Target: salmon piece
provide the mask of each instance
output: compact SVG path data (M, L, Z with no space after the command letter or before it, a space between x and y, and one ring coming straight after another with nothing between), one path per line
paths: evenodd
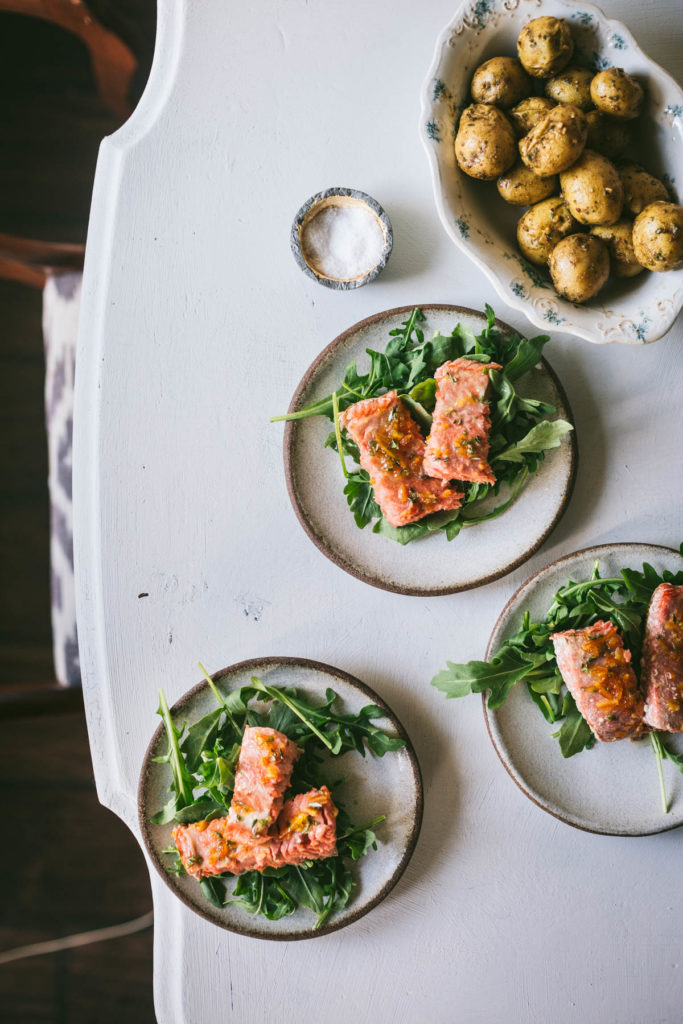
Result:
M492 362L484 364L463 357L443 364L436 370L435 377L437 382L436 399L431 430L426 442L424 469L431 476L448 480L468 481L493 484L496 478L488 463L490 421L489 406L485 399L489 383L489 371L502 369L500 365Z
M641 677L645 700L645 722L654 729L672 732L683 732L683 586L663 582L654 590L646 620Z
M287 864L299 864L307 860L321 859L336 855L336 821L337 811L326 786L296 796L285 804L278 823L280 830L279 838L272 851L273 863L275 867Z
M293 765L300 752L298 747L282 733L267 727L247 727L244 732L235 779L235 785L228 820L231 826L231 837L237 841L244 841L266 835L277 820L283 805L284 794L289 784Z
M178 826L171 833L186 872L198 879L227 872L237 875L253 870L262 871L266 868L300 864L308 860L327 858L336 854L336 818L337 812L328 789L323 787L294 797L285 804L278 821L278 833L263 840L250 840L243 842L236 840L228 817Z
M598 741L609 742L629 737L638 738L645 730L643 723L644 704L631 663L631 652L624 647L622 638L611 621L599 621L587 628L555 633L551 637L554 646L558 668L582 715Z
M339 422L359 448L361 466L368 472L377 502L386 521L392 526L399 527L416 521L431 513L460 508L463 494L446 480L428 477L423 468L425 443L418 425L393 390L378 398L366 399L347 408L339 417Z

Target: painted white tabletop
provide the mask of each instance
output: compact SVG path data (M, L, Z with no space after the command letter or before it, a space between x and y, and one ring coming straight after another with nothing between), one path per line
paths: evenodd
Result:
M424 823L416 853L395 891L367 917L334 935L306 942L272 943L221 932L188 911L151 871L155 913L155 1003L162 1024L287 1019L373 1022L620 1022L679 1022L683 1003L681 936L683 833L623 840L582 833L550 817L526 799L507 776L488 741L479 699L447 703L427 682L444 661L482 657L493 622L509 595L530 573L562 554L598 542L632 540L677 546L682 539L680 381L683 368L683 334L680 319L666 338L648 347L592 346L568 337L554 337L546 352L568 391L578 427L580 471L569 509L551 537L526 565L494 584L460 595L425 599L382 593L345 574L311 545L290 507L282 469L282 428L267 417L285 409L298 380L321 348L346 327L378 310L412 303L451 302L480 308L495 297L482 274L454 249L437 220L426 158L418 137L419 94L437 34L454 12L454 0L262 0L257 4L204 0L160 0L157 52L148 89L130 122L101 146L88 243L77 381L75 484L79 633L90 739L100 799L138 834L135 800L139 766L154 727L158 686L173 700L198 680L197 659L213 669L256 655L290 655L318 659L347 670L377 689L402 718L417 748L427 789ZM395 248L387 271L366 288L337 294L302 275L289 251L289 228L298 206L312 193L333 185L357 187L376 197L394 222ZM645 51L680 79L683 68L681 0L605 0L606 13L627 22ZM524 332L528 324L496 298L496 313ZM641 782L658 799L655 767Z

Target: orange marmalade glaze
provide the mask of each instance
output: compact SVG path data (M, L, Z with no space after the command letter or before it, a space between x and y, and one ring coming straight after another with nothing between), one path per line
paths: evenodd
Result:
M385 426L375 431L367 442L368 449L378 460L382 469L393 476L408 475L421 472L422 457L419 451L405 451L415 437L412 420L400 405L396 404L389 412Z
M582 648L586 656L581 669L590 675L590 682L581 688L590 693L600 694L604 699L596 707L602 711L620 707L631 688L631 678L630 665L625 656L625 652L617 635L613 633L605 637L587 639L583 644ZM602 659L600 664L591 664L598 658Z

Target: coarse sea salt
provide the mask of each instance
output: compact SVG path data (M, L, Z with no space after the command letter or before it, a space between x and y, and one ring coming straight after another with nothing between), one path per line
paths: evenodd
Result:
M336 280L353 280L370 272L381 260L385 244L384 232L378 218L365 204L328 205L315 214L304 228L301 241L304 258L317 273Z

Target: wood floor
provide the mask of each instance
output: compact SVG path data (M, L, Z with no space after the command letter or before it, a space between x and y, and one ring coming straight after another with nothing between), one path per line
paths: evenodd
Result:
M119 923L144 914L151 906L149 880L142 853L124 825L97 802L83 712L11 715L3 698L12 689L50 681L53 677L50 640L47 464L42 391L44 376L40 293L21 285L0 281L0 711L0 816L3 840L0 846L0 950ZM118 126L95 92L87 52L75 38L55 27L27 16L0 14L0 232L57 241L84 242L99 141ZM134 936L0 966L0 1024L148 1024L154 1021L152 998L152 930ZM139 97L149 70L154 41L154 0L91 1L92 10L130 44L141 61L134 94Z

